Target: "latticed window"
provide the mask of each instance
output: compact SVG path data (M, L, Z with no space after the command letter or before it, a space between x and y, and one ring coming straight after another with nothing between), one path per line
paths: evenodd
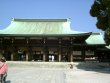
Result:
M85 55L94 55L94 51L91 51L89 50L85 52Z

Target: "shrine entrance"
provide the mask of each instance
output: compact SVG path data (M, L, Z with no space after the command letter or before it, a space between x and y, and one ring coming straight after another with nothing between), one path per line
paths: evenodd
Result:
M67 47L63 47L61 53L62 54L61 59L62 62L68 62L69 58L68 54L69 56L68 49Z
M43 61L43 49L40 47L33 47L32 50L32 60L35 61Z
M57 62L58 60L58 53L57 48L50 48L48 49L47 58L46 56L47 61L52 62Z
M41 51L33 51L33 57L32 55L33 61L43 61L43 55Z

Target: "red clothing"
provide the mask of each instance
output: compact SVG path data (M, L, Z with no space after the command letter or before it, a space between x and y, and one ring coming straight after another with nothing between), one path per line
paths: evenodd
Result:
M0 74L4 74L7 73L8 69L8 67L6 63L4 62L0 62Z

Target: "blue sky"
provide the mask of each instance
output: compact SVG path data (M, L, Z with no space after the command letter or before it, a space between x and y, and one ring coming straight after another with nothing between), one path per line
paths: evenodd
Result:
M96 23L96 18L91 17L89 13L89 11L91 7L92 3L93 5L94 0L0 0L0 29L3 29L7 27L10 23L12 18L35 18L33 19L42 18L40 19L47 18L72 18L70 19L71 23L71 27L73 30L87 32L101 32L101 30L97 29L95 25Z

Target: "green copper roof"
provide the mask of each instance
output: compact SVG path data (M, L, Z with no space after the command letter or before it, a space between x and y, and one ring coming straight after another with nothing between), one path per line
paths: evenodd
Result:
M110 45L109 45L105 47L108 49L110 49Z
M21 36L19 35L26 36L63 36L61 35L66 36L80 36L87 35L89 36L87 40L86 38L86 43L89 44L105 44L105 42L101 34L97 33L92 33L92 34L88 32L89 33L85 32L80 32L71 30L70 25L70 19L12 19L11 23L8 27L3 30L0 30L0 36L13 36L11 35L17 36Z
M13 19L11 23L8 27L3 30L0 30L0 34L22 34L26 35L24 34L31 35L31 34L38 35L42 35L53 34L57 34L55 35L60 34L82 34L85 32L72 31L70 27L70 20L68 19Z
M87 40L86 38L86 43L88 44L92 44L90 45L95 44L97 44L95 45L100 44L106 44L103 38L102 34L98 33L92 33L88 38Z

